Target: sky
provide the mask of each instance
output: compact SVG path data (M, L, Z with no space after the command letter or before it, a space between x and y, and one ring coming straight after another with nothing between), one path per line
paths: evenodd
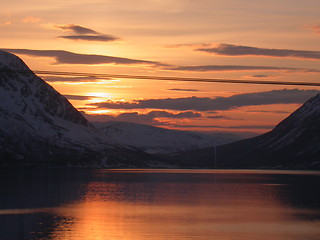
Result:
M2 1L0 11L0 48L18 55L33 70L80 72L102 74L121 74L136 75L227 79L265 81L295 81L320 82L320 0L272 0L264 1L242 0L135 0L90 0L16 0ZM91 121L128 121L174 129L207 132L229 132L241 134L251 133L260 134L270 130L308 99L319 92L319 87L313 86L266 85L171 81L158 81L150 79L113 78L102 76L66 76L40 75L43 79L68 98L70 102Z

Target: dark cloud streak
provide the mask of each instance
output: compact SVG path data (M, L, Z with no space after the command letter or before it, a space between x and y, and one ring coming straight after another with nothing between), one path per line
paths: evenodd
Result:
M275 111L269 110L271 111L265 110L250 110L245 112L256 113L266 113L270 114L268 113L275 114L288 114L291 112L287 111Z
M100 34L94 30L81 26L73 24L69 24L67 25L56 25L55 27L63 30L67 30L71 31L76 34Z
M55 59L57 64L90 64L94 65L109 64L116 64L127 65L140 64L158 66L163 66L166 65L158 62L133 59L117 57L103 55L87 54L81 54L60 50L40 50L18 49L1 49L15 54L19 54L36 57L50 57Z
M214 116L207 116L207 118L212 119L232 119L226 116L220 115L216 115Z
M122 121L139 123L144 124L148 124L165 125L165 122L158 121L157 119L165 118L170 119L191 119L198 118L202 117L202 114L198 112L186 111L185 112L173 113L165 111L151 111L145 114L144 114L136 112L132 112L122 113L116 116L112 115L104 114L99 115L89 114L85 114L83 113L86 118L91 121L97 121L101 122L108 121Z
M69 100L89 100L96 97L93 96L89 96L77 95L63 95Z
M206 128L210 129L211 128L216 129L214 128L221 129L261 129L270 130L275 127L273 126L275 125L244 125L232 126L228 126L210 125L206 125L202 126L196 125L179 125L179 127L184 128Z
M68 36L59 36L59 38L61 38L73 40L80 40L91 41L95 41L108 42L117 40L118 38L108 35L72 35Z
M261 48L246 46L226 44L221 44L216 47L204 47L196 49L196 51L200 51L209 53L213 53L218 55L231 56L255 56L276 57L285 57L298 58L316 60L320 60L320 51L293 50L289 49L275 49Z
M46 57L55 59L56 61L54 64L58 65L63 64L92 65L114 64L121 65L145 65L165 70L176 71L208 72L235 71L279 71L296 72L315 73L319 73L320 70L299 68L278 67L266 66L252 66L230 65L221 65L187 66L176 66L164 63L153 61L134 59L110 56L105 55L89 54L85 54L75 53L67 51L61 50L42 50L20 49L0 49L2 50L10 52L14 54L20 54L29 56L34 57Z
M174 88L170 89L166 89L169 91L178 91L193 92L198 92L201 90L193 89L189 89L177 88Z
M106 42L115 41L119 39L119 38L114 36L100 33L92 29L87 28L82 26L71 24L67 24L69 25L59 25L55 26L56 28L68 31L71 31L74 35L61 36L58 38L62 38L71 40L75 40L94 41Z
M167 67L168 70L186 71L201 72L211 72L232 71L286 71L297 72L295 71L302 72L320 72L320 70L307 69L301 68L276 67L270 66L252 66L232 65L202 65L197 66L179 66Z
M205 98L192 97L182 98L151 99L141 100L137 100L133 102L114 102L110 100L105 102L100 103L88 104L97 108L116 109L162 109L186 111L186 110L203 111L229 110L241 107L248 106L280 104L301 104L311 97L319 93L317 90L305 90L291 89L293 90L284 89L282 90L276 90L263 92L249 93L234 95L229 97Z
M271 77L269 75L257 74L258 75L253 75L250 77L259 78L266 78Z
M105 80L108 81L113 81L112 79L108 78L89 77L70 77L52 76L41 76L41 78L45 80L47 82L66 82L70 83L81 82L97 82Z

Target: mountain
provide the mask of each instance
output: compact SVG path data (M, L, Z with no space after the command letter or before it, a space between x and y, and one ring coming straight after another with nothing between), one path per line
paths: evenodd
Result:
M151 156L136 149L121 144L117 144L111 139L102 134L94 127L69 103L67 99L60 94L44 81L38 77L16 56L0 50L0 166L80 166L119 167L123 166L128 167L133 166L138 167L159 164L158 160Z
M240 168L265 168L288 169L320 169L320 93L314 97L310 99L302 106L281 122L271 131L262 135L252 138L217 147L216 149L209 148L186 152L174 155L174 159L181 161L185 166L194 167Z
M107 122L98 122L94 123L96 127L100 129L108 137L120 143L131 146L151 154L165 154L174 152L178 152L197 149L229 143L236 140L239 140L239 137L235 135L229 134L218 133L214 135L207 135L199 133L167 129L134 123L114 121Z

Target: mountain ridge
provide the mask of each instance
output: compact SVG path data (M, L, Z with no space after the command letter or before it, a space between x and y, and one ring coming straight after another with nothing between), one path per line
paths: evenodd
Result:
M320 169L320 93L310 99L304 104L281 122L271 131L253 138L241 140L230 144L219 146L215 149L211 148L200 149L177 154L170 157L173 160L184 162L186 167L233 168L261 168L284 169ZM197 162L193 161L196 157Z
M226 134L218 133L213 136L194 132L168 129L135 123L116 121L110 121L106 122L93 122L93 124L111 138L126 145L135 147L151 154L165 154L182 151L195 149L223 144L235 141L240 139L240 137L230 134Z
M5 166L84 166L114 167L121 166L146 166L155 164L159 161L152 156L142 152L135 148L117 143L113 143L112 140L107 138L85 119L81 113L71 105L68 100L43 80L34 74L24 63L21 59L14 55L0 50L0 158L0 165Z
M191 146L187 139L186 135L174 138L175 133L162 129L162 137L155 137L158 130L148 125L148 131L144 131L142 126L135 125L131 130L133 135L131 139L126 135L122 135L124 139L118 139L110 133L121 129L114 126L104 126L104 132L102 132L85 118L68 100L30 70L21 59L14 55L0 50L0 166L41 166L116 167L172 167L257 168L320 169L320 93L310 99L306 103L275 127L272 131L256 137L239 141L224 145L179 153L177 151L185 150L180 147L198 147L202 145ZM166 160L144 152L140 148L150 153L171 155ZM141 133L145 134L142 143L131 144ZM154 149L147 136L148 134L155 138L157 145ZM170 145L176 145L170 150L166 147L162 148L162 142L166 142ZM129 123L121 123L129 134ZM190 139L202 139L198 136L190 136ZM147 141L147 148L141 148Z

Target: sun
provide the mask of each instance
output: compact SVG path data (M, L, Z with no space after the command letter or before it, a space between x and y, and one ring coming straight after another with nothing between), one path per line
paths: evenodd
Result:
M96 109L92 110L87 110L85 111L87 114L100 115L113 113L115 111L104 109Z
M88 92L90 93L86 93L85 96L87 96L91 98L87 101L90 103L98 103L103 102L107 100L112 98L113 96L112 94L103 92Z
M87 95L85 96L90 96L104 98L111 98L112 96L112 94L104 92L90 92L85 94Z

